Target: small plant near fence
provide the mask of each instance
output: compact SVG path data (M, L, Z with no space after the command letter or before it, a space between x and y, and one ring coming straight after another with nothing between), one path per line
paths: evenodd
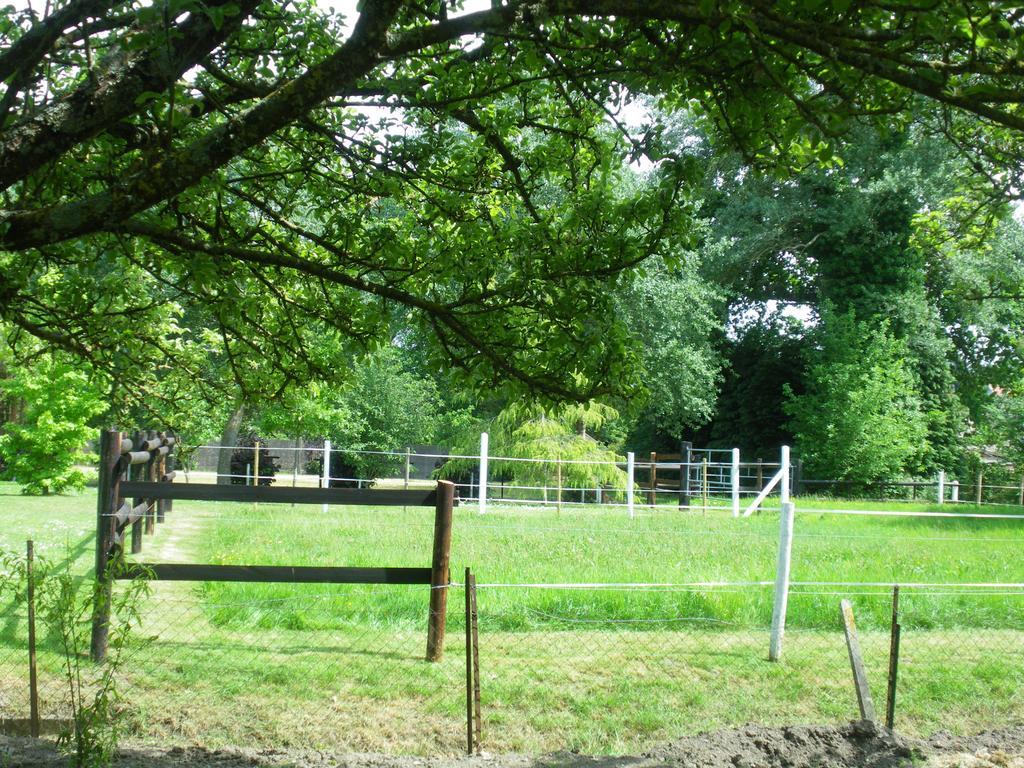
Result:
M45 633L45 644L57 652L60 663L60 679L68 718L59 721L58 746L70 759L75 768L103 768L111 764L119 742L131 724L131 709L125 705L118 683L130 641L141 621L140 606L149 592L149 580L136 578L114 594L106 591L94 580L82 578L34 557L30 541L27 557L4 552L0 557L0 599L17 604L28 602L30 621L30 649L32 716L31 731L38 734L39 728L35 665L36 646L35 620L37 616ZM108 654L104 663L94 663L88 658L94 611L99 604L109 616ZM112 560L107 567L112 572L124 566L121 560Z

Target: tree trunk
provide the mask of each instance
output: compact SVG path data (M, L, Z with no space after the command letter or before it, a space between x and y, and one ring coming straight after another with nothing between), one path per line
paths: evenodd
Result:
M221 438L217 469L217 484L230 484L232 479L230 476L231 472L231 457L237 442L241 424L245 414L245 402L240 402L232 412L224 427Z

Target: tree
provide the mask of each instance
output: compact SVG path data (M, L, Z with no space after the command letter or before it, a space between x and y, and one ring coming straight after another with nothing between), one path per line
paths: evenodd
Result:
M548 409L536 404L517 402L506 405L492 420L483 424L489 435L490 473L493 478L503 478L526 489L544 488L544 501L548 501L547 489L575 488L590 489L601 487L623 491L626 485L625 472L616 465L621 459L612 449L593 435L619 416L614 408L600 403L574 404ZM476 469L475 462L463 459L446 462L440 473L445 477L455 477ZM479 434L465 436L466 441L455 446L464 455L474 455L480 446L472 442ZM561 502L560 494L555 500Z
M0 435L0 457L5 465L4 476L21 484L22 494L45 495L84 488L86 477L78 466L93 461L95 457L85 451L87 443L94 435L92 420L106 411L106 405L87 372L63 360L42 356L34 365L17 369L11 378L0 381L0 387L7 396L19 399L25 404L19 422L5 424L5 434Z
M788 401L783 408L791 418L798 450L810 473L820 478L864 484L918 470L926 442L927 426L915 388L914 377L906 362L906 343L894 338L885 323L877 324L856 321L852 313L830 316L827 311L824 320L830 331L819 335L821 345L809 355L805 394L796 395L787 387Z
M721 362L713 345L712 336L717 327L721 297L714 286L701 278L697 253L689 252L676 257L671 267L662 261L650 260L625 287L617 303L618 313L640 349L646 403L639 418L659 433L678 441L686 431L707 421L713 412Z
M793 437L784 409L788 391L792 396L804 393L804 362L802 350L806 343L806 329L796 321L776 315L737 329L737 336L726 340L724 347L725 367L721 391L707 441L710 446L726 448L739 447L745 455L766 458L777 456L781 445L792 445Z
M122 359L158 349L183 368L195 364L187 345L134 319L152 305L150 295L103 278L129 271L217 321L211 328L247 387L265 384L248 366L276 371L285 382L322 378L329 364L312 354L308 336L329 333L360 346L380 342L380 317L397 304L432 333L435 365L457 365L474 382L580 401L637 390L637 370L628 337L614 320L605 279L662 252L662 236L694 174L684 158L657 155L659 184L621 195L622 160L656 146L657 127L635 136L623 130L618 109L635 94L651 94L667 105L690 104L750 162L800 165L832 156L832 145L854 121L898 122L918 95L939 123L999 184L1013 185L1022 166L1021 10L1012 5L973 2L898 6L843 2L744 3L515 0L473 13L450 14L447 2L365 1L351 30L307 0L285 6L265 0L180 0L138 5L121 0L73 0L45 14L6 7L2 29L0 125L0 318L111 373ZM53 282L83 299L67 307L48 283Z
M962 194L956 183L964 174L964 161L946 141L930 137L921 125L883 137L862 131L840 154L841 165L827 169L809 169L783 181L733 168L711 193L710 209L716 246L726 241L725 258L710 263L709 274L725 283L733 304L733 314L761 313L778 302L800 304L810 316L831 305L830 318L853 312L858 320L875 323L886 319L893 334L907 343L908 360L929 425L928 451L924 458L926 470L955 469L962 453L966 416L956 375L956 352L946 329L960 321L942 313L949 280L934 279L949 268L944 262L960 258L953 243L943 255L926 245L921 222ZM996 215L1003 211L980 204L976 211ZM824 320L818 334L830 332Z

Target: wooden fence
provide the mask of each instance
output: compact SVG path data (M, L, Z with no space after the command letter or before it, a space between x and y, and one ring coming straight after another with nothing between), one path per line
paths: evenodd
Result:
M107 652L112 584L115 579L149 578L157 580L334 583L430 584L426 659L437 662L443 656L453 508L455 503L455 485L441 480L433 490L380 490L349 488L316 488L183 484L174 483L174 472L166 472L166 461L176 444L175 438L153 433L152 437L129 439L116 429L101 432L96 547L96 572L97 586L92 625L91 657L102 662ZM128 561L124 546L126 529L132 525L131 554L141 552L143 533L153 533L156 523L163 522L174 500L392 506L434 506L435 514L431 567L334 567L155 563Z

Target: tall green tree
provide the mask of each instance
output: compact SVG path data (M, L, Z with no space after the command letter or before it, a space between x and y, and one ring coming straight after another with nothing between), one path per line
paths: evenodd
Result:
M903 472L919 472L926 444L927 426L915 385L915 378L907 363L907 343L894 337L884 322L874 324L856 321L853 311L837 316L826 310L823 320L827 331L816 334L820 344L808 354L808 370L805 393L797 395L787 388L789 398L783 409L792 419L793 430L808 472L820 478L866 484L876 480L894 478Z

